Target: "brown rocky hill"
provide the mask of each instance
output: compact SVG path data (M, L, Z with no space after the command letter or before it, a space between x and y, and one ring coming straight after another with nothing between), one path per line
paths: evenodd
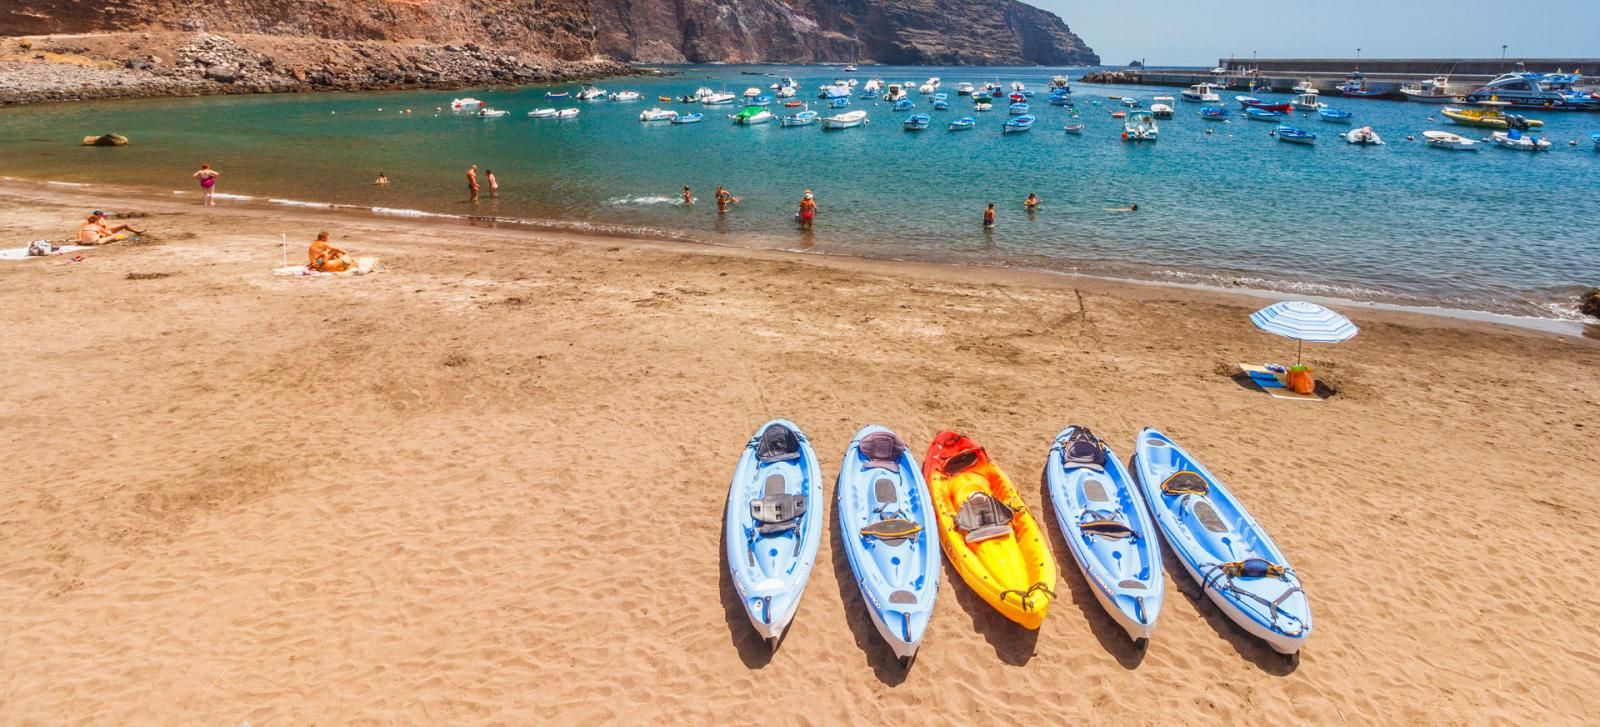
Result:
M1096 64L1099 58L1057 16L1014 0L439 0L7 0L0 4L0 35L166 30L363 41L406 41L444 44L471 42L565 60L584 60L599 56L639 62L874 62L904 64Z

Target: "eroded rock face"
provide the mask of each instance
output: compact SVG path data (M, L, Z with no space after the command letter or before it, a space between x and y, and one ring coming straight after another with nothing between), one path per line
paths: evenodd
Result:
M1600 319L1600 288L1588 290L1581 298L1580 301L1580 311L1589 316Z

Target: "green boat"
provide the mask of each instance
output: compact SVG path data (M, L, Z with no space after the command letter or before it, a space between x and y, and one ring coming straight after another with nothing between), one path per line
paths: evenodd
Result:
M728 117L737 125L752 125L768 123L773 119L772 115L766 107L751 105Z

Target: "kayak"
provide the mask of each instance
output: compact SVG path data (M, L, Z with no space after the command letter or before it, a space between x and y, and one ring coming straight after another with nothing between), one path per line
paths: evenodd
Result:
M1229 618L1282 654L1295 655L1313 630L1309 601L1293 568L1257 522L1207 470L1162 433L1147 427L1137 437L1135 466L1139 482L1156 522L1185 569Z
M841 540L875 626L897 656L909 662L916 654L931 617L938 590L940 565L932 503L923 477L906 445L893 432L881 426L871 425L859 430L845 454L837 482L837 505Z
M775 648L793 617L813 566L823 528L822 484L814 451L796 425L778 418L762 426L746 446L731 480L725 520L725 540L732 581L755 630Z
M1044 533L1009 479L976 442L956 432L944 431L935 436L922 468L935 506L944 553L969 587L1004 616L1031 630L1040 628L1054 595L1058 568Z
M1055 438L1046 463L1046 486L1063 539L1100 604L1137 644L1149 639L1161 609L1165 587L1159 539L1154 524L1131 474L1108 446L1088 429L1070 425Z

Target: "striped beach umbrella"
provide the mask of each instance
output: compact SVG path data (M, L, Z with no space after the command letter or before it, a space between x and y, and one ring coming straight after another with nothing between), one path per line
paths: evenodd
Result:
M1297 364L1300 363L1300 352L1304 342L1325 343L1337 343L1353 337L1358 333L1358 328L1347 318L1321 305L1304 301L1288 301L1274 304L1251 314L1251 320L1260 330L1297 340Z

